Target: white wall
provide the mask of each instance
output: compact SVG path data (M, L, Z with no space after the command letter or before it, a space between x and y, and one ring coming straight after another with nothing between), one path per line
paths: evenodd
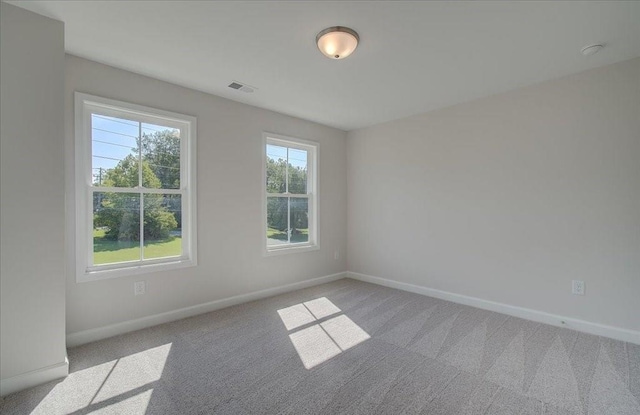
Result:
M51 373L47 368L59 375L67 371L65 341L64 158L63 88L64 78L64 28L62 23L4 3L0 3L0 100L0 181L0 225L1 229L0 270L0 343L1 395L46 379Z
M198 267L77 284L71 271L67 277L67 333L73 333L264 289L346 271L346 132L170 84L73 56L66 56L65 112L67 179L73 182L73 92L78 91L190 115L197 116L198 218ZM262 252L265 235L262 226L262 131L275 133L319 142L320 196L320 251L264 257ZM133 281L146 280L147 295L133 297ZM69 188L67 203L71 223L73 219L73 191ZM194 60L185 64L196 65L199 57L194 55ZM340 254L339 260L333 259L336 248Z
M348 266L351 271L632 330L640 329L640 110L640 58L464 104L348 133ZM571 295L571 279L586 281L586 297Z

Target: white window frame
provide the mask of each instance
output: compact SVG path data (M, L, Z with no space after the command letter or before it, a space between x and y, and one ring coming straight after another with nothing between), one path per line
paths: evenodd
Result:
M75 224L76 282L85 282L160 271L197 265L196 186L196 118L185 115L82 93L75 92L75 201L76 217ZM98 189L102 191L114 191L138 194L148 193L171 194L178 194L182 196L182 255L178 257L159 258L93 266L93 192ZM164 125L181 129L180 158L181 177L179 189L152 189L95 187L92 182L92 133L91 114L98 114Z
M268 256L312 251L320 249L319 228L319 154L320 148L317 142L290 137L272 133L264 132L262 146L263 157L262 172L262 205L263 255ZM291 243L272 246L267 245L266 231L268 227L267 218L267 203L268 197L304 197L308 198L308 204L309 242ZM307 151L307 193L303 195L286 193L280 194L273 194L267 193L267 179L266 175L267 157L267 144L297 149Z

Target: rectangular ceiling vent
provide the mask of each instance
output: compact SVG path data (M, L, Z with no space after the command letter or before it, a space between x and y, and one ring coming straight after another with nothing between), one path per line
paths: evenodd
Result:
M257 88L235 81L232 82L232 83L227 86L231 88L240 91L247 93L252 93Z

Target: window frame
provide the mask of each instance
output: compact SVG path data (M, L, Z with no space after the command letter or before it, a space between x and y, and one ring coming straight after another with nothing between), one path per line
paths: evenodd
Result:
M196 157L196 117L87 94L75 91L75 169L74 173L75 193L75 248L76 282L86 282L127 276L193 266L197 266ZM181 194L182 210L182 256L148 259L93 266L93 194L96 188L92 180L92 114L123 118L143 123L156 123L180 129L180 189L119 188L99 187L101 191L112 191L141 195L140 205L144 203L143 194Z
M315 251L320 249L319 215L319 160L320 146L318 142L291 137L267 132L263 132L262 147L262 218L263 256L269 256L285 254ZM266 230L268 229L267 212L268 197L295 197L300 195L287 193L272 194L267 192L267 144L307 151L307 192L305 196L308 200L308 208L309 238L308 242L290 243L273 246L267 244Z

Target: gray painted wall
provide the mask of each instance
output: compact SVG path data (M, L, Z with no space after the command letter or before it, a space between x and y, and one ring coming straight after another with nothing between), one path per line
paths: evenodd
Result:
M640 58L432 112L348 133L348 266L351 271L633 330L640 330L640 146ZM571 295L571 279L585 280L587 289L584 297Z
M346 271L346 132L188 89L76 57L66 56L65 114L67 181L73 183L73 157L74 129L73 92L78 91L190 115L197 117L197 133L198 267L77 284L72 271L67 274L67 332L72 333L273 287ZM320 251L264 257L262 252L265 235L262 226L262 131L275 133L319 142L320 230ZM146 280L147 294L134 298L133 281ZM69 187L67 201L69 220L74 221L73 189ZM75 258L71 254L69 268L73 271ZM339 260L334 260L334 250L340 251ZM197 64L197 56L194 61L186 64ZM70 227L70 236L76 232Z
M64 81L64 27L62 23L4 3L0 3L0 181L0 237L0 369L4 387L4 380L35 370L64 363L66 357L65 340L65 325L64 140L64 110L62 106Z

